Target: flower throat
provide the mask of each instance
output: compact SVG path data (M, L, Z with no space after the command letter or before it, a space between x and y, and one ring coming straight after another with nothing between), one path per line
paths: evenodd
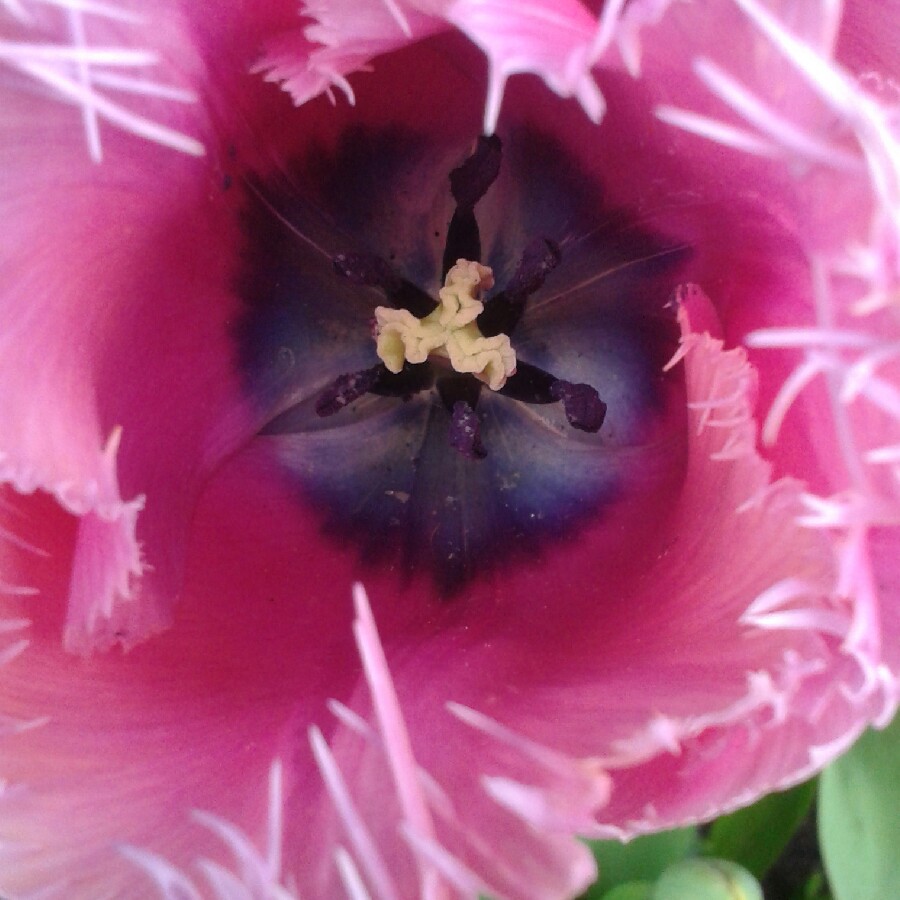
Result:
M544 564L591 535L616 548L629 532L631 511L644 497L667 498L683 466L684 422L683 380L678 368L663 370L677 347L679 333L670 296L686 249L610 203L603 186L555 136L525 125L510 127L502 137L472 138L359 125L346 128L333 142L314 145L266 176L249 176L240 214L244 240L238 288L246 309L235 331L244 382L261 422L259 451L277 463L299 511L314 522L323 545L308 551L333 553L357 578L396 577L400 586L425 579L441 601L500 584L514 565L544 578Z
M438 303L415 285L399 276L385 259L369 254L340 254L333 259L336 273L354 283L381 289L388 305L375 308L375 338L379 365L339 376L320 393L315 407L319 417L332 416L366 394L408 399L421 391L435 389L450 417L449 444L468 459L484 459L488 452L483 443L477 410L480 394L486 388L514 401L532 404L561 403L570 426L589 433L599 432L608 408L591 385L563 380L537 367L517 360L511 339L530 295L537 291L562 258L559 246L553 240L538 238L529 243L508 286L485 302L481 297L494 286L492 269L481 264L481 239L475 208L499 175L502 152L499 137L480 137L474 153L450 174L450 190L456 206L450 222L443 255L443 281Z

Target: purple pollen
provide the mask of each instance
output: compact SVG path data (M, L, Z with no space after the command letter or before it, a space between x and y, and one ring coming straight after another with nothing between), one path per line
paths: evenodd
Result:
M343 375L338 378L322 391L316 402L316 412L321 418L334 415L351 403L371 391L377 382L383 366L379 364L369 369Z
M567 420L572 427L590 433L596 433L602 426L607 410L607 405L601 400L597 391L589 385L581 383L575 384L561 380L556 380L550 387L551 396L558 401L562 401Z
M487 453L481 441L480 432L480 422L477 414L468 402L460 400L454 403L451 415L451 422L449 439L452 447L469 459L482 459L486 457Z
M543 284L548 274L557 267L561 260L561 250L557 243L548 239L539 237L534 239L527 245L517 269L510 282L505 289L509 294L527 296L537 291Z
M478 326L484 336L491 337L500 334L512 334L524 313L528 296L541 288L547 276L561 262L561 252L558 244L546 238L538 237L529 242L511 280L503 290L489 299L478 319Z

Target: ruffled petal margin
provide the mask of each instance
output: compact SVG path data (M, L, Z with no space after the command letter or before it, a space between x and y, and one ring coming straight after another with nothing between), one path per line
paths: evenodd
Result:
M3 94L0 200L4 213L4 237L0 251L4 316L0 328L0 423L0 481L22 495L43 490L79 520L64 633L65 647L81 655L118 644L128 648L169 626L180 589L188 519L202 481L247 429L234 374L226 322L236 313L228 282L229 221L210 193L208 165L197 135L208 136L209 124L194 92L198 60L176 5L171 7L154 30L152 51L134 48L135 38L146 38L142 16L41 9L39 18L3 19L1 87ZM84 81L73 78L65 60L54 61L52 40L61 32L85 60ZM107 67L93 83L89 64L96 45L103 45ZM80 116L65 101L79 107L90 153L71 145ZM147 78L115 81L117 64L127 72L146 60ZM10 563L4 577L20 587L30 587L27 566L20 576ZM135 110L114 100L117 91L135 94ZM180 84L154 81L160 70L180 75Z
M151 144L115 157L120 135L105 146L117 165L110 175L60 153L36 171L33 143L55 144L72 122L43 98L3 106L2 120L28 139L0 144L3 208L11 210L2 251L10 313L0 328L2 394L3 556L3 698L2 889L14 895L37 889L117 895L141 867L158 882L197 892L192 865L222 895L235 884L331 897L339 880L402 896L439 883L518 896L568 896L592 877L591 859L570 834L620 837L707 817L804 778L839 753L870 720L884 723L897 704L896 596L879 586L896 569L896 449L887 438L897 419L891 357L866 356L854 371L832 352L847 335L817 323L816 341L795 331L799 361L824 360L843 377L841 401L870 404L839 423L861 437L859 458L888 475L854 482L851 492L824 500L773 474L755 450L755 376L744 354L689 326L714 320L698 287L680 292L691 445L686 482L659 540L626 583L610 572L607 597L566 595L567 616L548 606L480 610L463 623L396 610L386 584L367 584L383 642L358 591L356 636L366 675L361 680L342 586L325 585L314 603L297 614L298 585L271 563L315 543L278 492L279 477L252 453L212 480L186 550L188 515L205 479L248 431L223 336L233 310L220 250L234 241L192 160L164 161L168 188L148 208L148 174L164 170ZM840 122L846 99L865 101L849 129L868 156L851 237L827 230L829 253L810 270L846 287L822 295L863 342L892 322L897 234L892 158L897 145L882 101L863 91L829 60L837 20L798 13L799 4L777 4L792 30L751 0L736 4L788 69L799 69L789 38L800 32L813 53L802 61L821 75L822 104ZM491 26L481 32L474 5L456 4L453 23L489 52L495 89L513 71L532 71L597 115L592 64L615 47L633 73L641 63L639 37L665 27L667 3L633 2L616 22L616 2L595 27L580 5L555 7L565 38L539 43L510 6L487 6ZM385 51L448 27L444 4L372 4L371 46L349 21L318 14L319 28L273 40L262 66L303 101ZM189 558L183 618L168 634L127 656L74 661L57 644L63 621L70 650L133 644L170 623L184 556ZM252 573L237 559L251 497L267 501L255 514L278 523L278 552L256 547ZM193 193L197 211L189 254L168 232L166 197ZM811 144L782 131L776 166L827 149L831 163L846 164L846 141ZM772 448L779 474L813 455L796 431ZM203 358L195 396L179 396L181 341ZM156 234L146 259L123 259L121 233L139 226ZM764 158L774 144L730 122L719 134ZM91 305L83 303L85 257L107 271ZM71 248L51 266L25 267L36 246ZM101 189L81 211L76 187L88 178ZM250 583L267 589L246 629ZM509 596L528 598L529 581L513 573ZM701 72L723 92L721 74L707 65ZM35 590L49 602L34 611L25 603ZM127 290L136 283L151 286L136 299ZM170 423L166 435L141 423ZM35 347L48 361L35 373ZM206 126L187 116L184 131ZM825 467L839 488L842 470Z

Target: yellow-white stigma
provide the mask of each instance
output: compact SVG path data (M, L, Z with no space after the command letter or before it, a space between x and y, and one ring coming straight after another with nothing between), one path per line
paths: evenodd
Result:
M390 372L399 373L405 362L422 363L432 354L448 358L454 371L472 374L494 391L501 389L516 369L516 356L506 335L483 337L475 321L483 309L482 294L494 285L492 269L475 262L459 259L447 274L444 287L439 290L440 305L432 312L420 320L407 310L379 307L375 309L377 354Z

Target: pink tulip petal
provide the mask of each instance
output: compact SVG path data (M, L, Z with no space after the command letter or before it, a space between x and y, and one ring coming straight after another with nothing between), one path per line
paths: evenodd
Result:
M346 76L365 69L372 58L454 26L483 50L489 62L489 79L484 118L485 132L492 132L496 126L507 79L513 74L532 73L541 76L551 90L563 97L574 96L592 121L601 119L605 103L590 72L590 57L597 24L582 4L572 0L562 3L531 2L528 6L506 0L487 2L389 2L372 0L351 9L330 2L307 6L304 11L316 23L273 39L258 67L268 79L280 82L299 105L336 85L352 103L355 96Z
M367 0L351 9L326 3L305 11L315 22L302 29L293 29L270 40L263 57L255 67L269 80L277 82L289 93L298 106L326 91L330 94L336 86L353 104L354 92L346 78L349 74L366 69L371 58L403 47L411 40L417 40L444 29L448 26L427 11L417 9L405 3L398 4L377 0Z
M74 661L60 645L68 570L77 538L77 522L40 495L17 501L26 514L18 526L23 545L15 555L4 551L5 571L27 570L43 602L37 607L29 596L18 599L19 608L31 610L30 646L11 654L2 671L3 713L21 722L0 744L0 764L8 787L0 801L0 893L15 896L56 885L63 894L82 888L93 896L124 895L143 877L117 849L126 844L160 857L195 881L195 861L205 859L234 871L234 832L214 824L220 819L235 823L266 861L273 880L282 865L296 868L295 848L278 850L283 828L278 807L267 789L272 761L292 746L290 723L295 714L305 721L326 716L323 700L359 669L350 641L350 600L334 596L299 617L304 593L284 564L310 536L295 525L292 504L284 502L281 479L267 479L266 468L247 460L234 462L234 478L219 478L220 492L201 506L188 558L188 577L177 627L123 655L112 653ZM274 517L286 527L274 531L271 545L257 544L258 569L249 570L240 553L248 520L263 534ZM313 629L333 636L316 658L296 652ZM307 781L316 770L309 755L283 775L285 795L307 767ZM0 649L16 647L18 631L9 631ZM217 818L192 819L191 809L201 809ZM31 546L49 548L51 555L37 559ZM249 858L236 868L245 880ZM277 516L278 502L290 517ZM205 601L212 590L216 604Z
M21 492L48 490L69 511L84 518L75 557L65 646L81 654L119 642L129 647L171 623L172 606L179 589L182 549L191 500L203 478L242 428L223 323L229 315L228 274L219 246L226 237L220 212L207 202L202 164L149 141L144 143L103 126L99 129L107 165L97 167L70 139L78 117L53 97L42 99L20 91L15 80L4 92L4 125L16 139L3 141L4 269L5 326L0 330L5 390L0 400L4 432L0 449L0 477ZM184 35L174 25L155 34L158 54L186 54ZM91 36L115 44L118 29L102 17L90 17ZM169 103L158 101L195 130L202 120L196 108ZM170 227L186 196L197 197L190 219ZM128 234L140 235L140 253L132 254ZM159 171L165 171L166 191L157 190ZM148 509L140 513L147 493L154 494ZM35 265L36 253L46 257L46 264Z
M137 48L126 38L134 20L22 2L2 5L0 203L4 213L0 473L7 485L0 501L0 712L0 892L123 897L130 890L315 897L493 892L514 897L569 897L589 881L594 863L573 834L622 837L716 814L816 772L869 722L886 723L898 701L896 572L898 368L894 318L898 273L896 96L884 80L856 79L871 58L890 76L893 57L871 12L832 3L607 3L598 19L580 5L389 2L355 9L322 2L299 29L294 4L224 5L217 16L175 4ZM282 395L262 411L233 335L244 311L235 293L248 197L316 145L327 159L348 125L404 124L443 137L448 158L477 133L485 100L492 129L503 97L500 131L538 122L608 208L694 252L672 293L681 306L683 338L667 399L687 398L686 431L675 402L623 472L624 497L567 539L473 581L457 599L437 601L431 581L363 561L356 546L322 533L320 509L297 486L304 455L278 434L253 435L298 398ZM491 240L555 217L539 207L550 177L526 179L533 209L501 180L484 219ZM388 248L445 214L426 192L408 188L377 208L396 213L367 232ZM564 247L556 297L593 296L590 243L576 232ZM277 92L245 75L265 44L262 67L301 103L333 84L355 96L357 110L313 101L292 114ZM373 431L357 455L347 428L339 458L367 461L387 432ZM65 652L132 645L171 624L173 628L131 651L75 660ZM467 44L446 32L455 27L488 56L487 85ZM572 105L507 75L531 71ZM350 586L362 576L372 604L359 593L354 648ZM128 70L153 51L160 68L136 81ZM122 71L98 70L94 52L105 45ZM549 321L548 334L571 342L574 327ZM759 414L771 466L756 452ZM313 213L297 227L320 239ZM734 346L747 337L755 370ZM448 162L429 160L443 180Z
M560 624L555 607L529 607L528 617L469 615L465 631L447 630L397 652L393 678L408 688L406 705L414 747L421 732L418 760L445 790L459 761L460 737L439 739L449 726L429 711L429 696L448 694L477 709L496 710L498 722L514 722L531 737L512 740L508 728L460 707L459 714L487 738L475 755L488 797L535 827L552 830L565 826L594 835L630 834L716 814L765 791L802 779L853 738L862 726L859 703L874 713L879 697L848 699L864 682L866 663L840 644L851 626L850 607L830 594L835 572L827 540L795 525L801 488L794 482L769 483L769 467L756 455L750 406L755 380L740 351L725 352L709 337L685 333L683 348L692 412L692 444L686 488L671 514L672 527L648 555L649 572L616 588L619 602L601 602L591 629L586 614ZM560 819L559 774L582 767L586 776L597 755L612 769L612 797L583 788L572 793L570 810ZM378 779L348 763L363 796ZM796 610L799 629L788 619L765 620L765 613L783 608ZM370 802L373 819L384 800L378 793ZM566 605L599 602L573 594ZM670 550L676 541L684 545L677 563ZM780 576L786 587L778 594L769 589ZM428 670L442 673L438 684L427 681ZM478 872L472 858L457 850L460 859ZM479 807L475 822L485 822L489 813ZM599 699L604 716L593 715ZM453 761L440 749L453 747Z
M376 881L378 896L438 896L442 886L473 886L507 896L565 897L586 886L594 875L594 864L585 847L564 836L573 825L570 813L560 820L562 810L594 809L605 801L607 781L600 771L504 732L486 741L481 729L495 730L475 713L458 707L450 712L432 704L433 691L422 700L411 691L396 707L391 673L379 663L374 669L367 663L367 681L375 708L392 707L389 721L378 714L379 725L372 729L355 719L346 719L326 750L331 779L340 778L343 811L339 819L357 858L359 871L371 875L384 866L388 870ZM324 820L310 831L320 837L312 852L322 861L321 882L311 884L307 890L327 896L338 873L328 865L327 841L335 838L327 809L321 811ZM364 659L381 657L380 641L370 622L367 597L357 590L359 647ZM408 731L414 753L417 744L434 762L434 768L423 768L390 734L397 729ZM501 767L508 777L488 779L468 763L473 757ZM539 807L546 822L536 831L531 813ZM506 837L502 850L489 839L499 828ZM455 802L461 795L468 798L465 804ZM414 807L423 810L409 818ZM404 794L417 798L412 805ZM468 719L476 728L460 723Z

